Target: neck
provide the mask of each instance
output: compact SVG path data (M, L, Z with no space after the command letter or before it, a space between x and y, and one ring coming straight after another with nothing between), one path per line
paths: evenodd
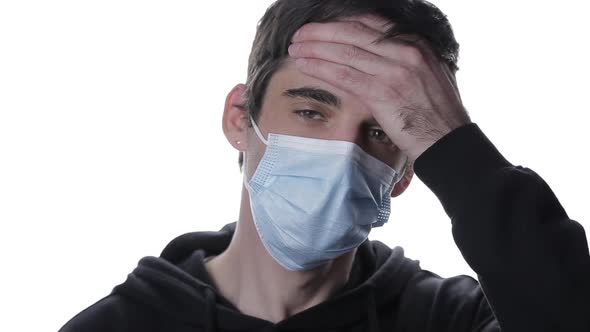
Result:
M243 187L239 220L231 243L223 253L207 262L206 266L218 289L223 296L235 305L242 313L276 323L326 300L344 286L348 279L356 250L343 255L332 261L313 270L297 272L287 270L275 261L264 248L254 225L251 213L248 192Z

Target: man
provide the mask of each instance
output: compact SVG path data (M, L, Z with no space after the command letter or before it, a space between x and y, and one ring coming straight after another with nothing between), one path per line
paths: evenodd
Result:
M422 1L313 0L279 0L269 8L259 24L250 59L247 83L235 86L226 98L222 127L230 144L239 151L244 180L239 220L217 232L188 233L173 240L158 257L144 257L125 283L115 287L112 293L73 318L60 331L504 331L590 331L590 260L584 228L569 218L547 184L532 170L509 163L471 120L462 102L455 79L458 46L446 17L435 7ZM415 172L437 196L451 219L455 241L480 281L464 276L444 279L420 268L417 262L404 257L402 248L391 249L378 241L366 241L371 228L381 226L388 220L390 198L404 193Z

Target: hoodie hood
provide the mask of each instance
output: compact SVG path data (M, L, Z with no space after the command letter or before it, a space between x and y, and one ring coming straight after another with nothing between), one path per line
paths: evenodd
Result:
M219 232L195 232L182 235L171 241L164 249L159 257L143 257L124 283L114 288L113 292L150 307L159 315L163 315L181 324L209 331L250 331L262 329L296 331L331 330L347 330L352 328L371 331L380 331L378 312L380 307L386 306L392 309L408 281L420 271L419 262L406 258L401 247L390 248L378 241L366 241L358 248L349 280L342 291L326 301L290 317L276 324L265 320L242 314L235 306L221 296L215 288L205 268L204 259L209 256L221 254L229 244L236 226L235 222L224 226Z

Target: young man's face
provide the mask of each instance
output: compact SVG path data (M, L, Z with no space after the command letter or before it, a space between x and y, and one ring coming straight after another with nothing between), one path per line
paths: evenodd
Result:
M269 83L263 99L263 104L257 120L257 124L265 138L272 133L323 139L348 141L356 144L368 153L400 172L403 168L406 158L386 135L360 100L353 96L325 82L301 73L295 66L293 58L287 58L281 69L274 73ZM266 147L255 134L251 128L248 134L248 147L245 157L245 170L248 180L253 175ZM401 186L407 187L412 174L406 174L406 181L400 180Z

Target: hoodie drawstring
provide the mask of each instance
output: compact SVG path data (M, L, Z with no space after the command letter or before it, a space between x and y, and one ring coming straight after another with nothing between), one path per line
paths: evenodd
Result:
M215 295L214 291L207 287L205 288L206 304L206 315L205 320L206 318L205 332L212 332L216 331L216 304Z
M380 330L379 323L377 315L377 309L375 299L374 291L369 291L368 296L367 310L368 320L368 331L371 332L379 332Z

